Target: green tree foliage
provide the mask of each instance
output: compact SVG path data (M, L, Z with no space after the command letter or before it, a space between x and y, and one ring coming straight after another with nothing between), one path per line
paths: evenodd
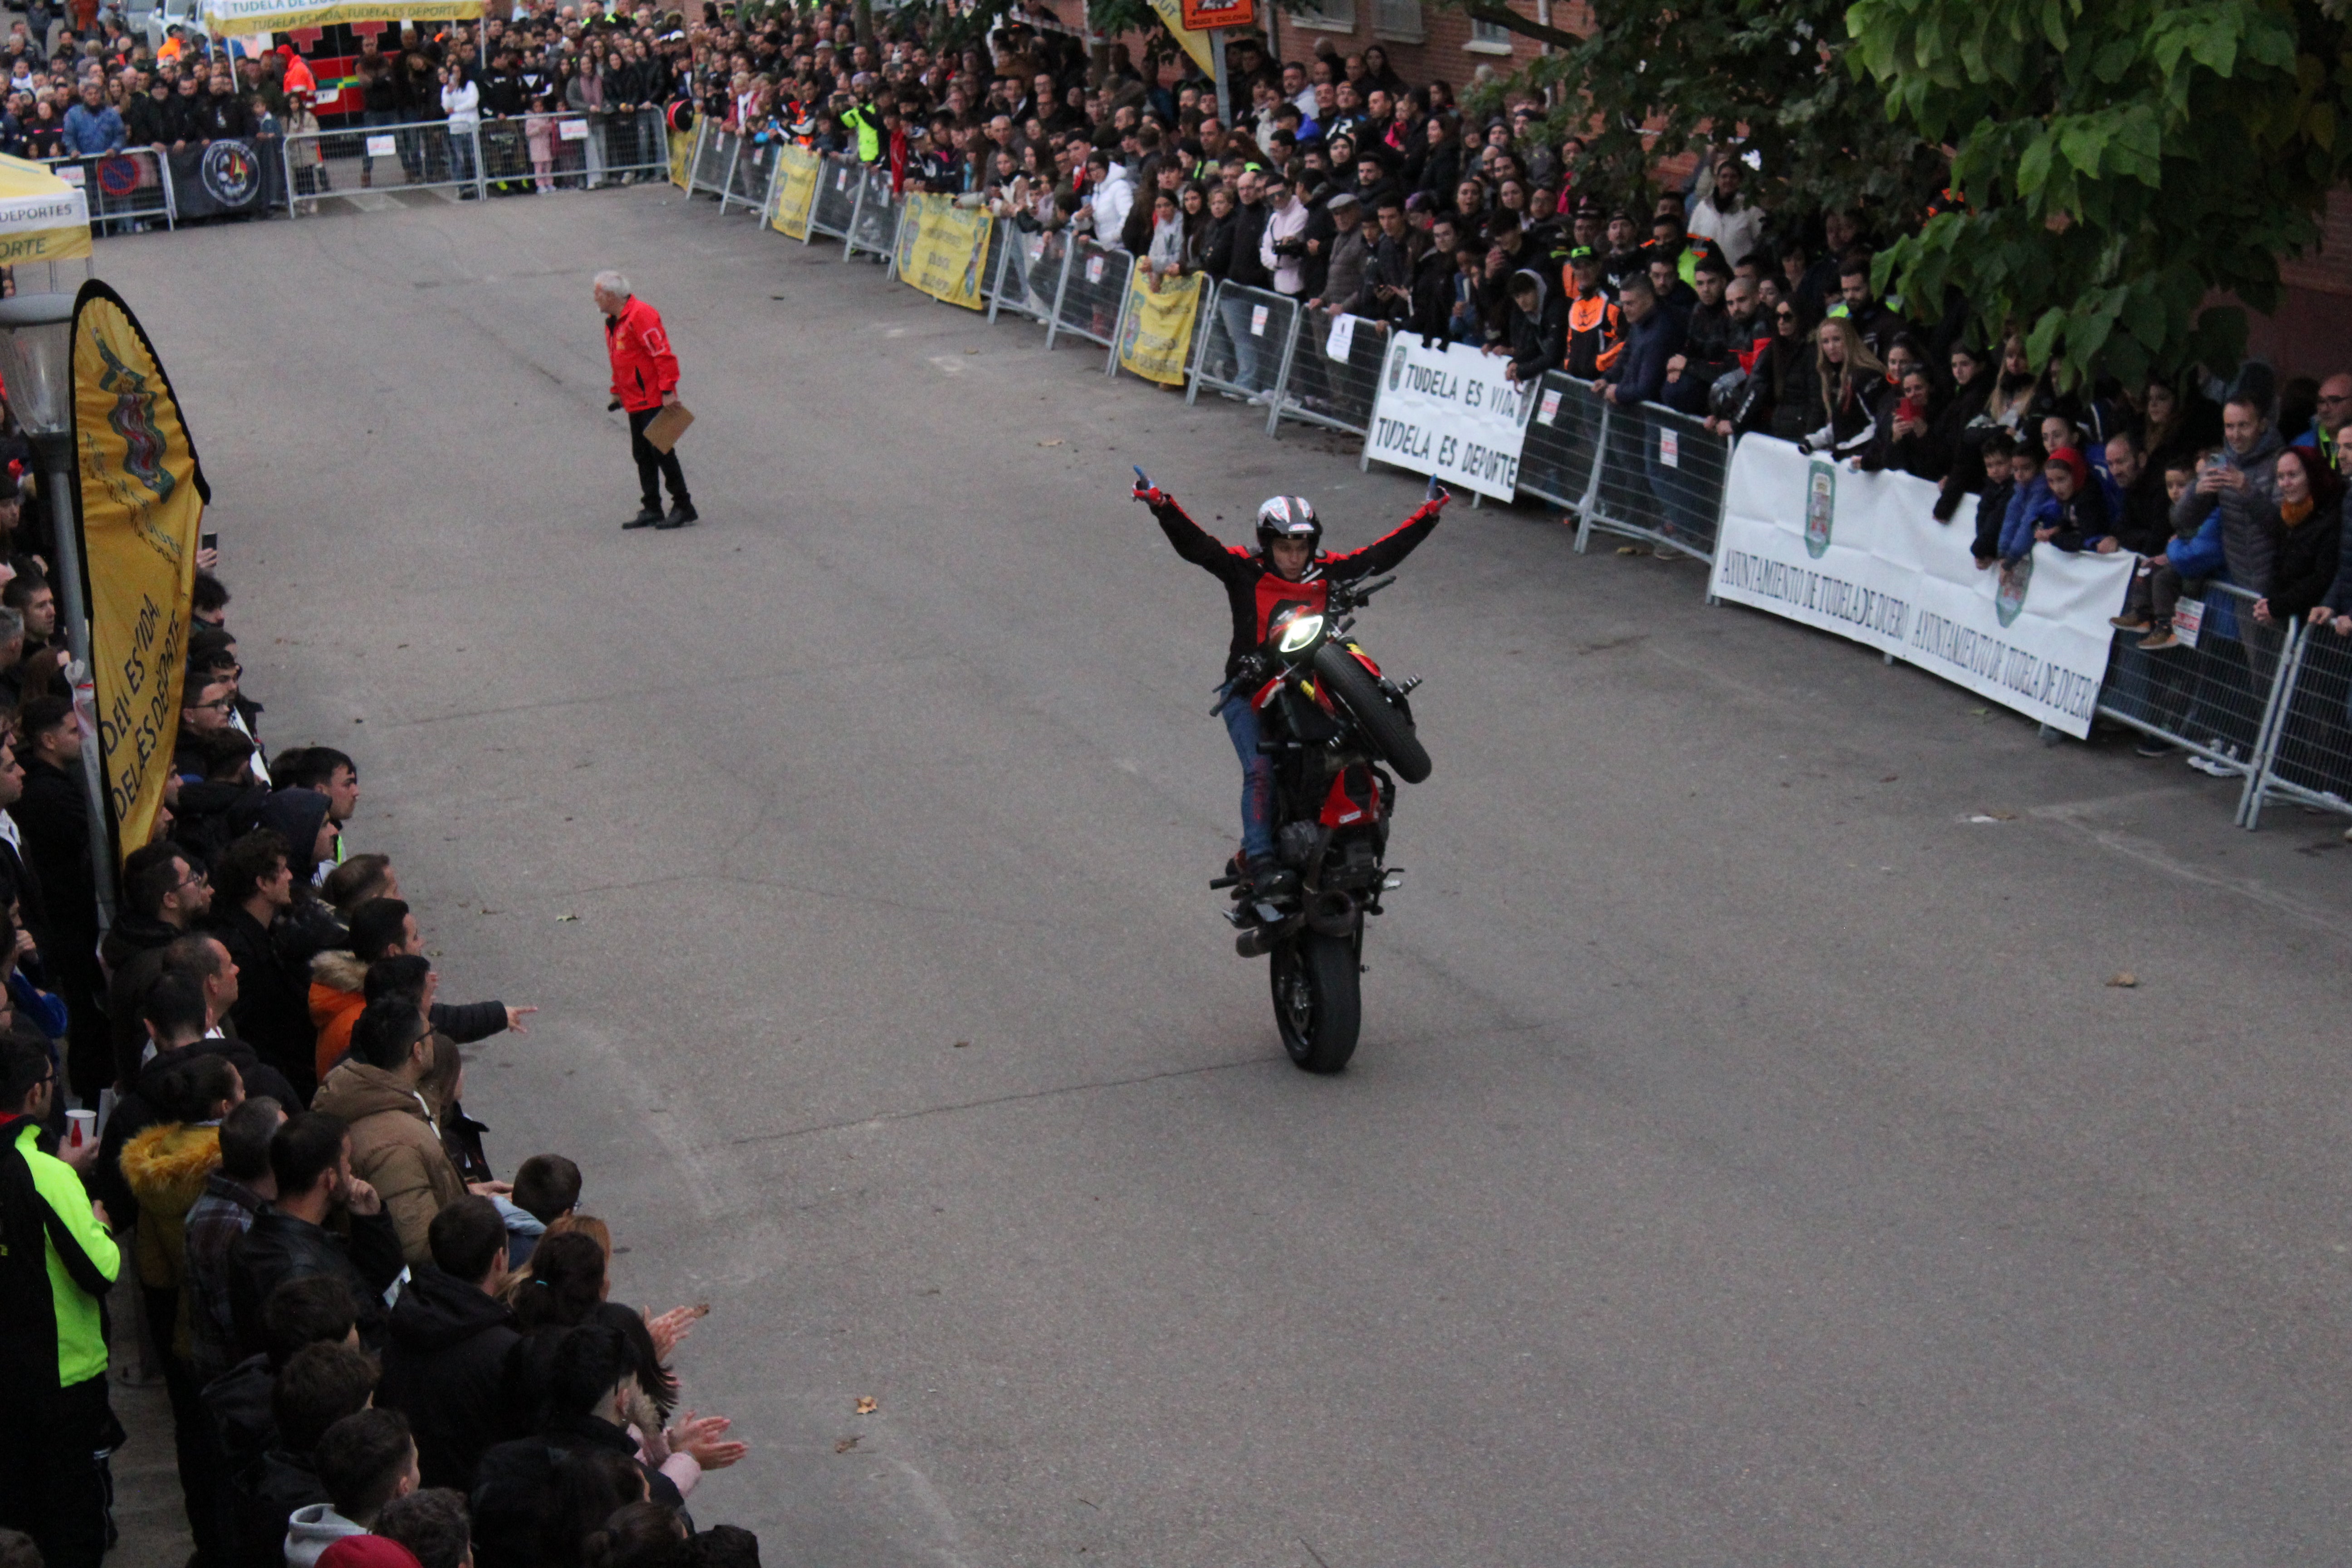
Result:
M1987 337L2013 322L2027 329L2030 358L2071 383L2105 372L2126 378L2197 361L2227 371L2243 350L2245 317L2233 307L2204 307L2209 291L2223 290L2266 312L2279 297L2278 262L2314 245L2326 194L2352 169L2352 42L2336 5L2307 0L1859 0L1847 14L1855 66L1885 97L1889 118L1953 149L1952 181L1966 208L1939 216L1879 258L1879 284L1929 308L1955 289L1969 300Z
M1480 97L1480 105L1558 86L1566 89L1548 128L1555 138L1573 134L1588 141L1580 183L1631 203L1644 195L1657 163L1714 139L1737 139L1761 164L1753 192L1769 205L1795 211L1858 205L1878 208L1900 224L1920 212L1941 182L1941 158L1907 127L1888 121L1883 92L1848 68L1844 0L1689 0L1667 8L1649 0L1594 0L1594 30L1588 37L1544 26L1494 0L1453 0L1465 14L1548 43L1556 50Z

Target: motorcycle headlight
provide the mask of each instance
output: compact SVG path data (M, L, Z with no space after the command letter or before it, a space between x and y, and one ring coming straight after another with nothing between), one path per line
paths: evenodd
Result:
M1311 647L1321 636L1325 622L1323 616L1308 614L1296 616L1286 625L1278 645L1279 651L1285 654L1295 654Z

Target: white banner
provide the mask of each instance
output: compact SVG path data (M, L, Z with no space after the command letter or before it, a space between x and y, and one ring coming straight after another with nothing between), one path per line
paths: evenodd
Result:
M1383 368L1365 448L1368 458L1437 478L1506 501L1513 497L1525 426L1524 388L1505 379L1509 360L1459 344L1428 348L1419 334L1399 332Z
M2087 735L2105 671L2113 632L2107 622L2122 605L2136 558L2129 554L2069 553L2042 543L2013 570L1977 567L1969 548L1974 534L1967 516L1941 525L1931 516L1937 487L1906 474L1859 472L1769 437L1742 437L1733 457L1711 591L1719 598L1760 608L1851 638L1919 667L2079 739Z

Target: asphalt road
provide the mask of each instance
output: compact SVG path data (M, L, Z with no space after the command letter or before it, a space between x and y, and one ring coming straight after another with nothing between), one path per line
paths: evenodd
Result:
M1343 1078L1310 1079L1281 1058L1260 963L1237 960L1207 887L1236 832L1234 761L1207 707L1225 634L1222 596L1125 498L1135 462L1234 538L1270 490L1312 496L1345 546L1391 527L1422 488L1319 435L1267 441L1229 404L1180 400L840 263L656 188L111 239L102 257L179 384L213 484L245 658L276 744L327 738L362 759L359 846L389 849L442 957L445 995L541 1005L534 1032L477 1050L466 1095L503 1168L542 1148L572 1153L620 1242L619 1295L713 1308L681 1355L691 1405L732 1415L755 1453L696 1493L695 1515L759 1529L772 1564L2298 1563L2341 1560L2347 1520L2347 882L2338 824L2280 809L2258 836L2231 828L2228 788L2115 744L2053 746L1963 691L1751 612L1704 606L1697 567L1593 553L1537 513L1456 507L1361 627L1385 666L1429 679L1415 701L1437 767L1402 804L1391 853L1411 875L1369 942L1364 1044ZM635 494L588 281L616 265L666 313L700 421L683 447L703 525L623 534Z

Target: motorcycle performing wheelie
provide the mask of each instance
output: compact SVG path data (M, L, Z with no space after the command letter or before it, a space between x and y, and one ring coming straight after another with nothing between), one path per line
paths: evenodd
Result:
M1230 890L1239 954L1267 957L1276 1022L1292 1062L1308 1072L1337 1073L1348 1064L1360 1035L1363 923L1402 877L1385 858L1397 780L1417 784L1428 777L1432 763L1417 736L1407 696L1419 680L1391 681L1350 635L1356 614L1435 525L1451 496L1433 479L1425 503L1394 531L1363 549L1332 556L1320 552L1322 524L1300 496L1271 497L1257 510L1255 551L1225 545L1200 527L1138 468L1134 499L1147 505L1180 556L1215 574L1226 588L1234 629L1217 705L1244 770L1242 850L1213 888Z

